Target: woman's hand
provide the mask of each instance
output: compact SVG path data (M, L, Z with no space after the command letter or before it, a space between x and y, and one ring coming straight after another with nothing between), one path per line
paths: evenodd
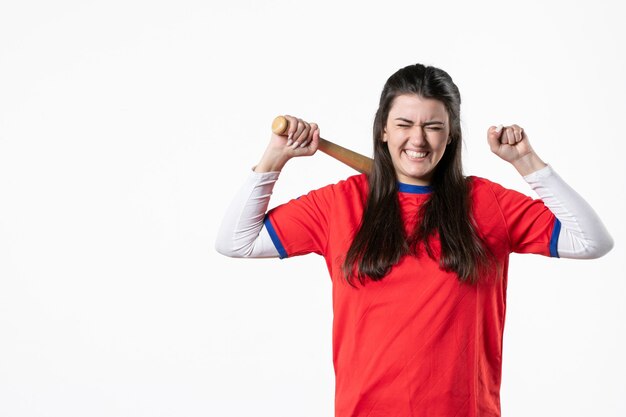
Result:
M512 164L518 171L522 175L527 175L546 166L546 165L537 155L534 151L524 130L519 125L513 125L504 127L501 125L497 126L491 126L488 130L488 141L491 151L504 160Z
M288 122L288 128L285 136L272 133L270 141L260 162L255 168L255 172L261 172L280 171L290 158L302 156L312 156L318 149L320 133L318 125L314 123L309 123L303 120L289 115L284 115Z

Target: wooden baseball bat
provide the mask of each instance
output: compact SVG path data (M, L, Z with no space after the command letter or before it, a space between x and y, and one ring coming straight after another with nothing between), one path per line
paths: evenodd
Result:
M318 149L335 159L345 164L361 173L368 173L372 170L373 159L338 145L320 137ZM272 132L278 135L284 136L288 128L288 122L286 118L282 116L277 116L272 123Z

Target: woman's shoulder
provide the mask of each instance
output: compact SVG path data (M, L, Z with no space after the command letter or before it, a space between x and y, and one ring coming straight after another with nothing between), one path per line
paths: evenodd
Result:
M357 174L340 181L338 184L346 188L354 188L360 190L364 189L367 190L368 188L368 178L366 174Z
M490 186L493 184L500 185L495 182L483 177L472 175L467 177L466 177L468 181L471 185L473 187L481 187Z
M337 182L323 187L315 191L321 191L329 193L337 193L341 194L352 193L360 193L364 191L367 192L368 188L368 180L366 174L358 174L342 179Z
M534 201L530 197L523 193L514 189L507 188L498 183L482 177L474 176L467 177L470 187L470 194L474 207L480 207L487 206L494 204L501 208L511 206L517 207L521 204L525 204Z
M359 174L339 180L338 182L332 183L310 191L297 199L300 200L304 197L319 200L325 200L329 205L333 202L338 202L344 200L348 200L363 201L368 191L368 182L367 175L363 174Z
M495 196L500 193L507 190L507 189L498 183L490 180L486 178L477 176L468 176L467 179L470 189L471 194L474 195L490 194Z

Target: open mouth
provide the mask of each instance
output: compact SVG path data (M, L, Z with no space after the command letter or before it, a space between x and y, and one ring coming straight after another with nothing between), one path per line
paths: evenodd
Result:
M416 160L425 158L429 153L429 152L422 151L404 150L405 154L410 158L408 159L414 159Z

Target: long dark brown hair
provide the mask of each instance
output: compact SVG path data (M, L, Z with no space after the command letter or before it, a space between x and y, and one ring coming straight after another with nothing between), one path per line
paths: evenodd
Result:
M462 171L462 137L460 121L460 92L447 72L434 67L416 64L400 69L388 79L383 89L373 125L374 159L373 169L368 177L369 191L361 225L354 238L343 265L344 276L353 287L354 276L363 286L368 278L375 281L382 280L402 257L408 254L417 255L418 247L423 243L428 256L434 259L436 255L428 242L432 236L438 236L441 247L439 263L442 270L455 272L461 281L475 282L481 270L490 260L490 256L474 227L470 211L469 184ZM436 99L444 104L449 117L450 130L449 143L441 159L435 168L430 185L433 192L419 210L417 226L409 237L405 232L398 197L398 181L387 144L382 140L389 113L395 98L404 94L414 94L427 99Z

